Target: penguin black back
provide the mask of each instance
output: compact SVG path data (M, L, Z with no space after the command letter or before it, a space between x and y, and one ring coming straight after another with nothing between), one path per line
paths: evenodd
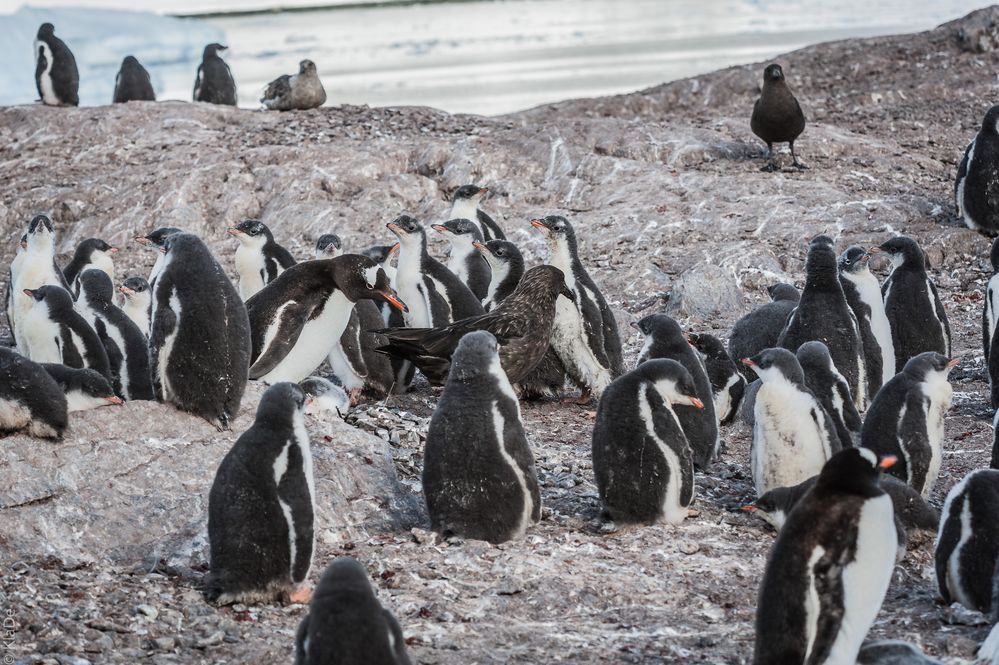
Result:
M757 307L737 321L731 330L728 341L728 349L730 356L738 361L744 358L752 357L766 349L775 347L791 313L799 303L800 293L792 284L777 283L767 288L772 301ZM750 383L756 378L752 370L742 365L740 369Z
M216 42L205 46L202 63L198 67L193 96L194 101L233 106L237 105L236 87L229 66L217 53L228 48Z
M117 75L112 103L125 103L131 101L155 101L155 92L152 85L149 73L134 56L128 55L124 59Z
M747 382L736 364L726 350L722 342L715 336L705 333L692 333L688 335L688 340L703 357L703 361L714 396L715 410L720 424L724 425L732 422L739 408L746 388Z
M814 340L801 345L796 354L805 376L806 384L819 401L832 421L842 448L853 447L859 443L862 424L862 420L855 406L845 379L837 370L833 362L828 349L822 342Z
M981 128L966 149L955 179L955 200L958 213L962 220L969 228L990 236L999 235L999 125L999 105L991 107L984 116Z
M75 59L71 51L62 40L54 35L54 26L50 23L44 23L39 28L35 44L36 69L35 74L36 84L40 98L46 105L59 106L77 106L79 102L79 73Z
M46 438L60 438L68 424L67 400L61 388L39 363L34 362L7 347L0 347L0 402L4 402L4 408L0 409L0 432L9 432L26 429L31 436Z

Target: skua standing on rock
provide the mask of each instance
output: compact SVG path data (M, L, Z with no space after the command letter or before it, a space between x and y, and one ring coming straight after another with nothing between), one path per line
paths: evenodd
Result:
M773 144L788 142L794 166L799 169L808 168L799 162L794 150L794 142L805 129L805 117L797 100L788 86L781 65L771 64L765 68L761 95L755 103L751 119L751 128L754 134L767 144L767 166L762 170L773 171L779 169L774 161Z
M283 111L294 110L306 110L316 108L325 103L327 96L317 72L316 65L310 60L302 60L299 64L299 73L292 75L282 75L268 84L260 101L267 109Z

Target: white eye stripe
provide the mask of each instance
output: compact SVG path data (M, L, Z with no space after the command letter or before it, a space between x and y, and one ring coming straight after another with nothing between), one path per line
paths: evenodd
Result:
M377 282L378 272L381 269L377 266L371 266L373 267L366 268L363 272L367 285L371 288L375 287Z

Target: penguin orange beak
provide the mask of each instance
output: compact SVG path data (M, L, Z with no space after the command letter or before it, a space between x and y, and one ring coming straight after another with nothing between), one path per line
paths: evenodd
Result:
M118 253L119 249L120 248L115 247L111 247L108 251L109 253L114 254Z
M119 286L118 291L124 295L129 296L134 294L134 291L124 286Z
M640 328L639 323L638 321L630 321L629 326L638 331L641 332Z
M34 297L34 291L30 289L24 289L23 291L24 295L31 297Z
M242 235L243 233L242 231L234 227L230 227L227 231L229 234L235 236Z
M756 506L752 504L748 504L741 507L740 510L744 512L753 512L757 510Z
M305 399L304 404L305 407L308 407L315 403L315 399L311 397L309 397Z
M547 230L547 227L542 220L538 219L533 219L530 223L533 227L544 230Z
M868 255L873 255L878 254L883 252L883 250L879 247L873 247L867 250Z
M480 187L479 190L479 194L485 194L489 192L490 191L488 188L484 187Z
M387 228L398 236L407 235L400 225L393 223L395 222L391 222L385 225Z
M401 246L400 243L396 242L389 250L389 255L398 252Z
M473 241L473 247L479 251L482 252L487 252L488 248L482 243L478 241Z
M752 359L748 358L745 358L741 359L742 364L743 364L749 367L753 367L757 365L756 364Z
M147 246L152 243L149 239L143 236L134 236L134 241L144 246Z
M122 399L117 396L113 395L104 398L108 403L116 405L120 405L124 403Z
M878 464L878 468L883 470L889 468L893 466L897 463L897 456L885 456L880 460Z
M960 363L960 359L952 359L948 362L947 366L948 368L952 368L956 366Z
M388 302L397 309L403 312L409 312L408 306L395 295L395 294L383 291L379 292L384 298Z
M448 233L450 232L448 228L446 226L442 225L438 225L434 224L436 225L432 225L432 228L440 233Z
M699 398L695 397L688 397L691 405L698 409L704 409L704 403Z

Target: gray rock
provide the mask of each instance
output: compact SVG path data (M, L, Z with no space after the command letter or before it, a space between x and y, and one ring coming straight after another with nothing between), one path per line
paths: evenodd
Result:
M701 264L684 272L673 286L666 312L675 317L691 317L701 320L709 320L720 315L731 316L741 314L745 305L744 298L736 277L731 270L710 264Z

